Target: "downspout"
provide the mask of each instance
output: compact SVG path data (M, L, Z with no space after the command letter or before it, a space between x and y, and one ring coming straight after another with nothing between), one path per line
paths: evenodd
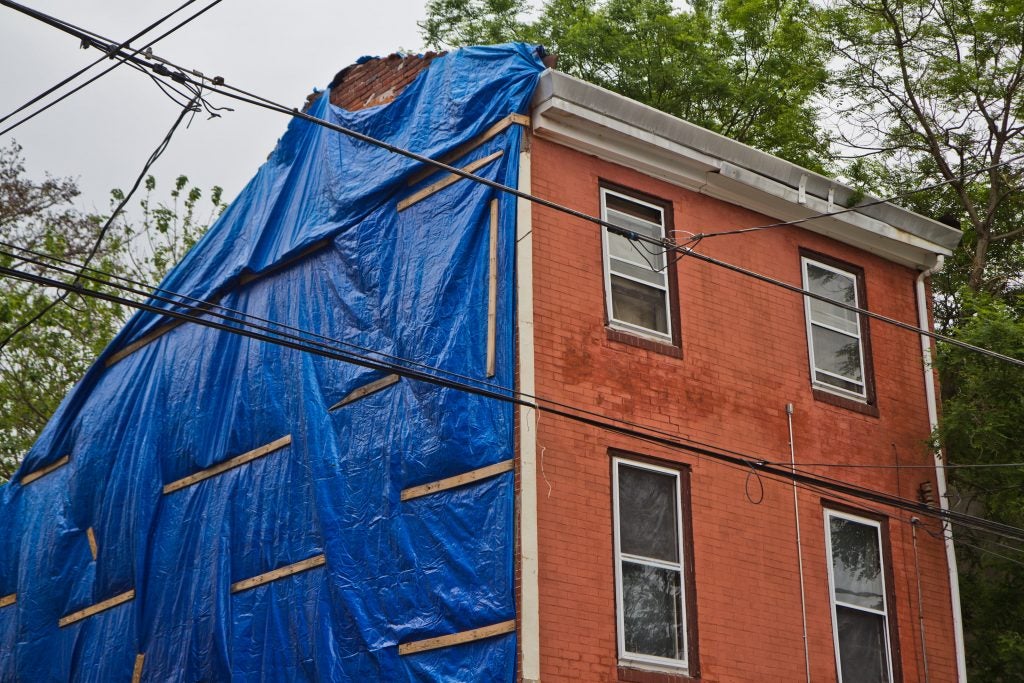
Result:
M795 538L797 551L802 617L802 630L806 679L807 683L811 683L811 677L807 617L805 582L800 523L797 483L794 477L793 484L793 503L795 526ZM792 403L787 403L785 407L787 416L792 473L796 474L795 449L793 429L793 416L794 408Z
M955 649L957 665L957 680L961 683L966 683L967 679L962 617L956 558L952 537L952 529L948 521L944 520L942 524L950 588L953 618ZM932 343L929 337L920 335L927 406L930 428L933 434L938 425L937 398L933 370L932 355ZM930 307L927 297L925 282L931 275L941 270L945 259L942 255L937 255L935 266L920 273L916 281L916 293L919 321L919 327L923 330L929 330L929 315ZM934 454L938 497L940 509L945 513L949 508L946 479L941 451L936 447Z

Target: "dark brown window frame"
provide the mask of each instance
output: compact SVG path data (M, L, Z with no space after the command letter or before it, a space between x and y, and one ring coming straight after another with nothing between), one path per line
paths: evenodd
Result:
M687 672L659 669L656 665L619 661L618 642L618 606L615 599L616 589L617 560L612 542L612 557L611 596L615 618L615 656L618 663L617 670L618 680L623 683L688 683L700 680L699 644L698 640L694 550L691 497L691 467L687 464L615 448L608 448L609 476L609 510L613 512L615 492L611 485L615 480L613 472L616 458L634 462L640 465L649 465L674 470L679 473L680 495L680 510L683 539L683 577L685 593L687 652ZM617 532L614 512L611 516L613 540Z
M681 343L681 324L679 312L679 293L677 269L674 262L667 266L669 319L672 331L671 342L659 340L613 326L608 313L609 303L604 289L605 267L605 254L602 246L601 262L603 317L608 339L617 342L677 358L682 358ZM663 228L666 236L671 235L674 228L674 214L672 201L610 181L599 179L598 184L599 206L603 210L600 190L608 190L655 205L662 209L664 220Z
M879 524L884 565L885 595L888 607L887 616L890 638L890 650L889 654L892 663L893 683L902 683L903 679L901 650L897 615L893 557L890 535L890 517L876 511L855 507L846 503L823 497L820 501L823 511L831 511L872 520ZM832 597L829 593L828 598L831 611ZM839 663L838 658L835 663L837 668L837 680ZM825 548L827 559L831 550ZM826 572L831 570L826 566ZM826 586L831 594L831 589Z
M809 332L804 333L807 343L808 377L814 400L874 417L879 416L875 383L869 318L861 313L858 317L863 353L865 400L860 400L840 395L815 386L814 371L810 364L811 350L811 340ZM806 258L849 273L855 278L859 308L868 309L865 273L863 267L836 258L832 256L804 248L799 248L801 286L804 278L803 258ZM805 327L809 330L805 301L806 297L801 297L801 303L804 307Z

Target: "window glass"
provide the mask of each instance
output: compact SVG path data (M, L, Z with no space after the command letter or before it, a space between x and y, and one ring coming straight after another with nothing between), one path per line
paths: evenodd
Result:
M663 333L668 333L668 321L665 300L668 294L664 291L646 286L612 274L611 283L613 309L612 316L616 320L650 330Z
M681 539L680 475L677 471L616 459L614 463L614 476L616 552L616 598L620 658L684 668L687 662L686 626Z
M827 510L826 514L829 549L830 579L836 652L841 682L889 683L891 676L889 648L888 615L881 541L881 526L876 523Z
M867 398L864 371L864 347L861 335L859 314L827 302L805 296L805 309L813 385L856 398ZM857 287L857 275L804 258L802 259L804 286L808 291L847 305L858 306Z
M877 528L846 519L833 516L830 520L832 555L836 600L851 605L866 607L877 610L884 609L883 585L877 533Z
M833 331L829 329L815 326L812 332L812 340L816 369L821 370L838 375L858 385L862 382L862 370L859 340Z
M836 610L841 669L844 683L888 683L888 664L886 659L885 616L837 606Z
M671 570L626 561L622 562L625 639L626 650L630 652L673 659L683 658L682 617L680 610L681 590L679 571Z
M631 466L621 465L619 471L620 548L622 553L673 562L678 562L678 527L675 477Z
M649 243L630 239L605 228L603 237L605 281L608 319L611 325L671 340L669 277L665 250ZM665 215L660 207L603 188L601 192L603 220L649 238L660 240L665 237Z

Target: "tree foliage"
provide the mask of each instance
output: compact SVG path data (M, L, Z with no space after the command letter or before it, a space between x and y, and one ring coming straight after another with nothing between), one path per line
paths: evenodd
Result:
M1024 174L1024 122L1020 117L1024 98L1024 4L1019 0L836 0L822 17L834 48L833 100L845 146L856 154L870 154L888 170L893 189L905 189L943 181L948 185L908 201L928 205L929 215L943 216L965 228L965 241L939 285L945 287L944 295L957 298L961 281L973 291L1006 296L1018 291L1024 258L1019 245L1024 237L1024 199L1018 190Z
M688 10L675 9L669 0L547 0L536 17L529 18L530 3L524 0L431 0L427 6L427 19L421 24L426 42L436 48L517 40L536 42L558 54L560 70L743 142L812 168L821 169L827 164L828 140L819 127L814 97L822 92L826 76L825 63L827 45L812 27L813 6L805 0L696 0Z
M17 332L0 350L0 482L9 478L65 395L132 313L117 304L72 294L36 322ZM28 179L20 147L14 143L0 150L0 243L0 264L67 280L73 279L22 259L8 245L23 247L75 263L83 262L96 241L106 217L83 213L73 205L78 191L73 179L45 177L41 180ZM121 219L114 221L91 264L95 269L144 283L156 283L201 235L223 207L220 188L213 187L205 211L201 206L202 191L190 185L186 176L177 177L167 200L156 199L157 184L151 176L146 179L145 194L139 203L141 218L137 224ZM5 280L0 288L0 343L50 304L58 293L21 281ZM106 277L107 283L87 282L89 287L114 291ZM120 190L112 190L112 207L124 197Z
M955 346L940 346L939 366L944 375L956 377L956 389L943 402L943 418L939 433L950 464L983 465L977 468L950 468L950 486L957 496L953 503L959 508L1014 527L1024 527L1024 468L991 466L1024 461L1024 370L993 358L983 357ZM960 571L970 680L1001 681L1024 681L1024 555L1001 538L967 529L955 528ZM966 292L964 296L963 319L956 332L961 340L1017 358L1024 358L1024 300L1015 306L988 296Z

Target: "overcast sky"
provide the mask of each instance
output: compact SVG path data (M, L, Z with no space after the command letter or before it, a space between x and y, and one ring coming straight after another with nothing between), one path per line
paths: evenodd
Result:
M400 49L420 51L423 45L416 22L423 19L425 0L390 0L375 3L313 0L226 0L154 47L155 54L208 75L222 75L228 83L290 106L300 106L314 87L324 89L336 72L363 55L383 56ZM80 208L105 211L111 187L127 189L180 110L138 71L123 66L1 138L0 147L15 139L22 145L30 175L41 176L43 172L77 178L82 194ZM204 190L217 183L225 189L225 199L233 199L267 156L289 122L285 116L212 95L211 103L236 108L216 120L197 115L188 129L181 127L152 172L164 189L182 172ZM0 117L100 56L96 49L81 50L76 39L6 7L0 7ZM23 4L113 39L125 39L181 4L183 0L148 2L120 0L20 0ZM211 0L199 0L150 35L154 37ZM0 123L0 131L12 123L16 118Z

